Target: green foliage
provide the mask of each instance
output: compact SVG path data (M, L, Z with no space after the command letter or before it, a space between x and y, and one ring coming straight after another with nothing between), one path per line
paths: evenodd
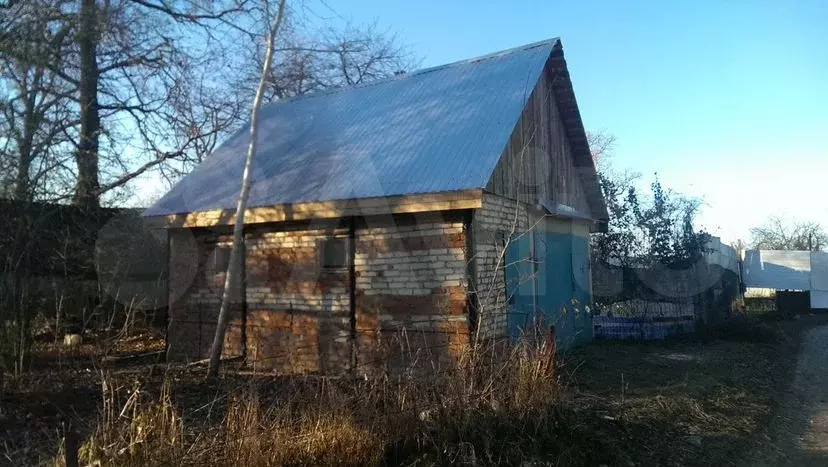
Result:
M614 177L609 176L605 173L599 173L599 179L607 205L610 218L608 232L592 236L593 251L598 258L605 260L616 257L626 264L626 260L633 257L635 246L635 234L634 227L636 223L636 210L639 206L635 190L627 181Z
M601 185L610 216L608 233L593 235L592 242L596 259L625 266L636 265L644 266L658 264L674 267L686 267L700 259L703 255L710 237L706 232L695 230L694 221L699 205L699 201L664 188L657 178L650 186L650 196L640 197L633 184L636 177L627 175L623 176L606 172L599 175Z

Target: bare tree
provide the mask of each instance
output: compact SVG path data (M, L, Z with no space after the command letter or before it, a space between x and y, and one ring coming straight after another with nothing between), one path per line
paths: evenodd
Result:
M608 160L612 153L616 142L616 137L604 130L597 131L587 131L587 139L594 163L600 172L604 172L609 168L608 164Z
M52 195L35 194L41 199L74 199L79 205L98 205L104 195L109 202L126 191L133 180L149 172L159 172L173 183L209 155L224 138L244 125L244 103L254 96L258 77L237 70L252 70L251 60L261 69L261 54L247 46L252 15L257 11L252 0L188 0L172 2L153 0L20 0L0 8L0 51L3 57L42 70L46 83L39 87L31 78L24 83L24 92L3 91L4 97L16 98L16 115L23 116L23 96L38 94L48 96L55 108L65 109L68 114L55 119L61 144L43 145L54 149L39 186L54 185ZM373 26L320 27L303 13L305 7L287 10L267 80L264 102L389 76L412 68L415 63L396 37ZM0 163L23 175L27 168L19 162L45 159L43 155L20 156L20 144L0 143L6 155ZM39 134L52 130L45 119L36 124ZM26 118L19 117L13 122L21 128ZM0 79L7 78L8 67L2 67ZM27 181L20 178L21 194ZM50 178L60 175L56 184Z
M763 225L751 229L751 248L773 250L796 250L819 251L828 247L828 233L823 226L816 222L787 220L777 216L772 216Z
M731 248L733 248L736 253L737 257L741 260L744 256L744 252L747 248L745 241L741 239L738 239L730 243Z
M165 119L169 126L171 146L178 149L178 155L157 166L160 174L172 185L197 165L204 161L227 135L237 130L243 122L243 101L247 94L235 86L227 86L223 89L208 83L211 79L203 75L199 76L194 70L187 73L186 85L182 83L181 89L175 89L178 94Z
M99 14L96 0L81 0L77 38L79 53L78 103L80 112L80 127L79 140L76 153L77 181L74 196L75 203L84 206L96 206L99 201L99 168L98 159L100 127L100 110L98 106L98 84L100 77L97 56L100 28L98 20Z
M23 5L14 9L0 9L0 25L6 33L0 35L0 135L0 164L9 187L14 187L5 195L24 201L48 198L51 193L63 189L67 180L73 177L66 168L69 146L67 133L77 122L76 112L68 105L67 96L75 91L73 84L68 83L44 63L62 59L53 55L52 51L63 47L67 41L68 28L54 24L53 18L59 13L58 3L54 5Z
M279 41L283 44L276 52L273 65L267 74L266 100L283 99L318 91L350 85L356 85L406 72L415 67L417 62L393 34L379 30L375 23L364 27L349 25L341 29L330 27L309 33L300 24L304 21L294 13L292 27L284 28Z
M78 205L97 206L103 194L121 188L138 176L170 159L181 157L187 149L202 137L201 128L188 128L186 140L175 140L177 109L184 108L186 77L193 74L192 67L204 65L204 51L216 49L203 42L234 26L228 26L231 16L246 14L246 0L159 2L148 0L81 0L77 2L54 0L39 2L31 0L17 2L1 11L0 23L11 26L11 32L0 36L3 55L22 62L35 60L34 64L59 78L72 91L60 97L69 100L77 115L77 121L65 133L74 145L75 187L71 196ZM34 34L25 27L34 22L46 22L48 35ZM39 54L31 55L31 49L39 50ZM51 36L63 38L59 43ZM224 65L219 60L213 67Z
M587 132L587 138L591 154L597 170L608 202L620 195L628 191L634 185L635 181L641 178L641 173L627 169L621 170L617 169L612 162L612 158L616 143L616 137L604 130Z
M256 153L258 133L258 116L263 102L268 72L270 68L274 52L276 37L283 20L286 0L280 0L274 17L272 6L268 0L263 0L263 19L267 22L266 47L259 85L252 106L250 129L250 140L241 183L241 189L237 205L234 229L233 242L228 269L225 280L223 295L214 339L211 347L208 377L216 377L218 374L223 343L229 316L229 304L233 286L239 268L245 210L251 183L251 172Z
M76 120L74 114L65 104L65 100L52 94L59 89L53 74L36 64L9 60L0 57L6 72L2 79L7 91L0 105L0 130L6 137L5 143L0 149L0 163L9 179L8 184L14 188L10 195L20 201L46 198L61 186L69 175L65 170L68 145L65 133Z

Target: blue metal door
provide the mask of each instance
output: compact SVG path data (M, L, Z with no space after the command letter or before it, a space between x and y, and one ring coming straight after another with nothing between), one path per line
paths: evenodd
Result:
M591 316L586 311L586 306L591 303L588 228L566 220L547 218L540 221L533 231L512 237L507 246L506 263L506 288L509 307L509 333L514 340L528 334L534 338L545 339L550 326L555 326L556 343L563 348L592 338Z
M577 301L573 306L573 311L575 323L575 334L572 342L584 342L592 339L593 333L592 315L587 311L592 299L591 294L591 274L590 269L588 227L574 225L572 240L573 286L573 298Z
M569 230L568 222L548 219L543 239L544 243L544 255L538 259L543 271L543 286L538 296L538 303L545 316L544 321L545 327L555 326L555 333L559 345L565 345L569 342L574 331L574 322L570 307L573 289L572 260L572 239Z
M508 307L508 321L509 334L512 339L519 339L527 328L532 324L534 316L534 263L532 259L532 232L512 235L506 246L506 266L505 271L506 291Z

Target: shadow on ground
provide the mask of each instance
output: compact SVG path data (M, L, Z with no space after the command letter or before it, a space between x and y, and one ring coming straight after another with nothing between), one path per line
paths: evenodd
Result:
M828 316L807 316L795 321L751 321L709 334L705 340L649 343L600 342L575 350L565 357L568 389L573 405L584 413L583 422L593 432L604 432L603 437L613 441L606 446L623 465L705 466L710 465L755 465L759 447L773 444L777 415L785 412L788 389L795 380L797 356L806 331L828 323ZM816 465L828 465L824 454L811 450L807 456ZM823 349L821 357L827 359L824 366L818 360L809 366L828 370L828 350ZM789 430L794 434L802 423ZM813 375L802 375L812 381ZM773 461L765 465L778 465ZM823 341L828 345L828 335Z
M828 325L823 324L808 330L803 334L797 360L794 365L789 385L785 388L772 420L762 438L752 451L745 465L768 466L821 466L828 465Z

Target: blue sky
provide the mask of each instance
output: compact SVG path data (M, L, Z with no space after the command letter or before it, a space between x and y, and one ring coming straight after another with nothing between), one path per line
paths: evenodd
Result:
M641 172L648 181L656 171L665 186L705 200L699 223L726 240L747 239L749 230L771 214L828 224L828 1L604 2L497 2L463 1L443 2L424 0L418 2L330 0L326 3L341 16L359 24L373 21L396 32L429 67L557 36L561 37L586 128L607 130L618 138L612 165Z

